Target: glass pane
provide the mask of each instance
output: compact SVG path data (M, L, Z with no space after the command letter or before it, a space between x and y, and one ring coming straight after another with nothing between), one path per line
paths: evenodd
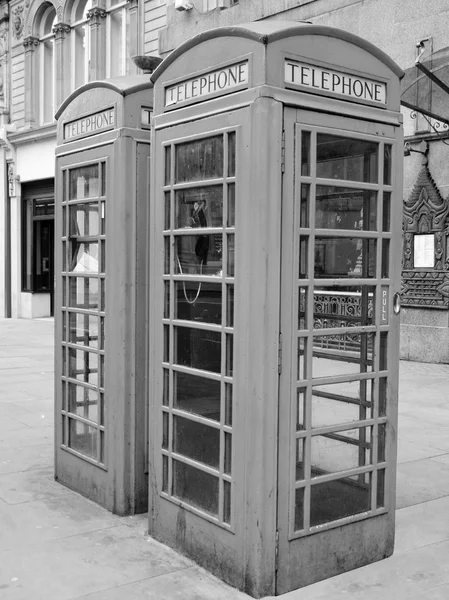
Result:
M301 175L306 176L310 176L310 152L311 132L302 132L301 137Z
M221 186L207 186L191 188L184 190L179 190L175 192L175 228L223 227L223 187Z
M308 277L308 246L309 236L300 236L299 243L299 278L304 279Z
M304 526L303 522L304 516L304 488L298 488L295 492L295 521L294 526L295 530L301 530Z
M227 190L228 188L228 206L227 227L235 227L235 184L229 184Z
M75 313L69 313L69 342L95 348L98 348L98 317L90 315Z
M74 419L69 419L69 441L68 446L74 450L79 452L84 455L97 460L97 429L89 425Z
M332 135L320 133L317 136L317 177L375 183L378 179L378 143Z
M164 492L168 492L168 457L164 455L162 457L163 464L162 475L162 491Z
M387 410L387 378L384 377L379 379L379 387L378 400L379 406L378 410L379 412L379 416L386 416Z
M99 188L99 168L98 164L97 164L70 170L69 185L69 200L81 199L98 196Z
M392 151L392 146L386 144L384 147L384 168L383 183L386 185L391 185L391 173Z
M168 369L163 369L163 405L168 407L169 403L169 373Z
M382 252L381 275L382 278L389 278L389 258L390 240L384 239L382 242ZM432 268L434 263L432 258Z
M316 477L330 473L351 469L371 464L372 460L371 454L371 427L364 427L336 433L328 433L311 437L311 476Z
M384 462L386 459L386 424L379 424L378 429L378 462Z
M388 332L381 332L380 335L379 359L379 370L388 370Z
M162 415L162 448L164 449L168 449L169 439L169 415L167 412L163 412Z
M164 223L164 229L167 230L171 229L171 193L169 192L165 192L164 197L165 202L164 207L165 222Z
M383 197L383 212L382 227L382 231L386 232L390 232L390 223L391 201L391 192L384 192Z
M72 348L68 348L69 356L69 371L68 376L70 377L92 385L98 385L98 354Z
M227 235L227 277L234 277L235 273L234 271L235 261L235 235Z
M307 376L307 346L308 342L307 338L299 338L298 341L298 380L304 380Z
M225 375L232 378L233 372L233 334L226 334L226 356Z
M54 215L54 202L44 199L35 199L33 205L33 212L34 216ZM65 222L64 224L65 216L65 207L63 207L63 219L62 217L63 225L63 237L65 234Z
M235 176L236 158L236 133L231 131L228 135L228 176L230 177Z
M306 389L297 389L297 396L296 419L296 430L299 431L305 429L305 417L306 395Z
M316 278L345 278L349 277L374 278L376 273L376 240L372 239L342 238L334 237L317 237L315 240L315 272L314 274Z
M171 146L166 146L165 149L165 179L164 181L165 185L169 185L171 181Z
M376 288L373 286L343 286L342 287L317 285L314 289L314 329L323 329L335 327L350 327L372 325L375 321L375 296Z
M69 286L70 290L69 306L90 309L98 309L98 282L97 278L71 277Z
M175 281L175 318L178 319L220 324L222 321L222 284L205 282Z
M175 347L175 355L174 362L180 365L214 372L221 373L221 333L212 331L203 330L187 327L174 327Z
M221 135L206 139L184 143L176 146L175 153L175 183L216 178L221 178L223 175L223 136Z
M226 426L232 426L233 404L233 395L232 384L225 383L225 416L224 421Z
M175 239L176 258L176 273L183 274L205 275L222 276L222 245L223 235L193 235L177 236Z
M304 450L305 442L304 438L296 439L296 458L295 481L299 481L304 479Z
M313 364L312 369L314 378L338 375L354 374L361 372L371 372L373 369L373 359L374 337L373 333L356 334L346 333L332 335L314 336L313 343L314 347L313 352Z
M370 485L357 482L352 479L341 479L317 484L311 486L311 508L310 522L311 526L315 526L370 510L371 506Z
M99 266L98 243L72 242L71 245L71 262L69 266L69 271L83 273L99 273Z
M204 472L192 466L188 465L174 459L173 464L173 495L185 501L194 506L214 515L218 515L219 481L217 477Z
M372 394L373 380L362 380L364 381L345 382L315 386L312 387L312 427L317 427L328 426L367 419L373 417Z
M69 232L69 236L96 236L99 232L99 224L98 203L81 203L75 205L69 206L69 217L70 221Z
M174 389L173 396L174 406L178 409L199 415L220 422L220 382L202 377L184 373L174 372Z
M301 197L300 220L300 227L305 228L309 228L309 218L310 196L310 184L301 184Z
M72 383L68 383L68 388L69 410L70 412L83 417L97 423L98 420L98 391L94 390L78 385Z
M376 504L377 508L385 507L385 469L377 471L377 499Z
M227 310L226 327L234 327L234 286L230 284L226 286L227 292Z
M173 426L174 430L173 434L174 452L185 456L197 461L208 465L217 468L219 467L219 462L220 430L179 416L173 416Z
M303 330L308 328L307 309L308 304L307 300L308 296L308 287L299 287L299 310L298 329Z
M223 522L230 524L231 520L231 483L227 481L223 481L223 492L224 496L223 501Z
M361 190L350 188L343 188L336 186L316 186L316 204L315 227L326 229L365 230L376 230L377 226L377 191Z
M168 281L164 281L163 286L164 284L164 319L168 319L170 315L170 282Z
M164 325L163 328L163 361L165 362L169 362L170 358L170 329L168 325Z
M164 274L169 274L170 272L170 237L164 237Z
M232 471L232 434L225 432L224 435L224 473L230 475Z

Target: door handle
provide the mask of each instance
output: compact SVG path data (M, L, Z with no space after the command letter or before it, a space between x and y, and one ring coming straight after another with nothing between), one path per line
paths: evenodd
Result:
M397 315L400 313L401 307L401 298L400 293L396 292L393 297L393 312L396 316Z

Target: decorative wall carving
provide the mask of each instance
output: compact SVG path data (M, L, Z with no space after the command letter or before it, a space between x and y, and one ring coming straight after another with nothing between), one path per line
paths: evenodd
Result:
M12 10L12 16L13 34L16 39L19 39L22 34L23 29L24 25L24 5L20 5Z
M449 201L443 199L432 177L427 164L423 164L418 175L417 180L409 199L404 203L403 220L404 235L403 242L402 304L410 306L432 308L449 308L449 257L447 250L449 239ZM416 234L434 234L434 268L414 269L414 238Z

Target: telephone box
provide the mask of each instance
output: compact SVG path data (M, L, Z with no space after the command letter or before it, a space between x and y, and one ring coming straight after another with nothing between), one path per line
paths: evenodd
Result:
M359 37L333 28L291 22L267 21L206 31L182 44L154 72L154 128L152 165L150 326L152 334L150 365L150 446L149 533L183 552L219 576L255 597L282 593L389 556L393 552L395 496L400 265L403 149L399 94L400 68L381 51Z
M147 395L147 337L145 331L147 316L146 292L148 275L147 220L149 196L150 117L152 109L152 85L148 75L124 77L86 84L72 93L58 110L55 220L56 228L55 393L56 426L55 479L118 514L145 512L148 506Z

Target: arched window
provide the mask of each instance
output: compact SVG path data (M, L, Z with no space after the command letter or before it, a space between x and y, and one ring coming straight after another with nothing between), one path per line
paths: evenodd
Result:
M39 42L37 66L39 87L38 106L38 114L40 124L52 123L54 119L55 105L55 76L54 53L54 35L52 30L56 20L56 12L53 5L47 3L42 6L37 23L37 30Z
M92 0L76 0L73 5L70 14L70 24L72 28L71 35L71 84L70 89L74 90L88 81L90 54L90 28L87 16L87 12L92 8Z
M127 37L128 25L127 21L128 13L126 9L127 4L127 0L107 0L107 15L106 19L107 25L107 32L106 36L107 42L106 67L106 77L112 77L127 74L129 61L128 60L128 42Z

